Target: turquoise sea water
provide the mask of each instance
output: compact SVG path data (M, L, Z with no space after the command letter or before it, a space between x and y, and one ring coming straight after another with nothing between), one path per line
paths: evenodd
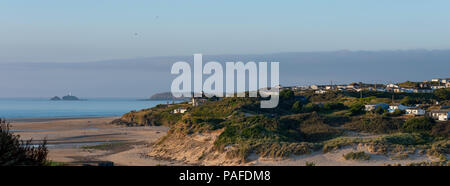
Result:
M168 102L163 100L153 101L141 101L136 98L87 98L87 100L79 101L50 101L49 98L0 98L0 117L9 119L16 118L37 118L60 117L88 117L111 116L119 116L132 110L137 110L154 107L158 104L164 104Z

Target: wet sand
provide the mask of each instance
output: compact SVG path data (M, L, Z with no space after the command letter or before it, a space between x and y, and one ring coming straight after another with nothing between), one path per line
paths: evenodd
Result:
M183 163L172 161L160 160L145 156L146 152L151 148L151 144L167 133L168 128L160 126L132 127L125 127L111 124L109 123L117 117L97 117L95 118L43 118L15 119L9 120L11 125L11 131L21 136L23 140L33 139L34 144L40 143L43 139L47 139L47 144L49 151L48 160L59 162L64 162L70 165L95 165L103 161L112 161L116 165L183 165ZM89 148L88 146L108 145L115 144L117 145L106 146L106 148Z

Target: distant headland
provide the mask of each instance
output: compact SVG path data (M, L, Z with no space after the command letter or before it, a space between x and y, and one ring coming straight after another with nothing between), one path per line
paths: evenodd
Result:
M148 99L142 99L143 101L154 100L185 100L190 98L183 97L177 98L173 96L171 92L164 92L162 93L158 93L154 94Z

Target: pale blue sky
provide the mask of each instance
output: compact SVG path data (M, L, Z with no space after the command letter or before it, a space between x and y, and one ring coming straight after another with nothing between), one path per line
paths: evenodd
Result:
M209 1L163 0L159 1L87 0L42 0L38 1L22 0L0 0L0 62L79 62L109 59L175 55L191 55L198 52L206 54L236 54L269 53L303 51L325 51L346 49L353 50L429 49L450 49L450 0L326 0L294 1L233 0Z

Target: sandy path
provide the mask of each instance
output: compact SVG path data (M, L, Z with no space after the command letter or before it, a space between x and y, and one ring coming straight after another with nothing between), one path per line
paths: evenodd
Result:
M278 160L270 159L258 158L257 156L253 155L256 160L250 163L250 165L263 166L279 165L282 166L305 166L307 162L313 163L317 166L384 166L389 164L394 165L398 164L405 165L415 162L428 162L437 161L436 158L425 156L427 155L411 154L407 159L401 160L392 160L389 156L371 153L367 151L367 148L363 148L355 146L351 147L350 146L331 152L325 153L319 152L315 152L307 155L293 156L287 159ZM352 152L358 152L363 151L371 156L369 160L345 160L342 155Z

